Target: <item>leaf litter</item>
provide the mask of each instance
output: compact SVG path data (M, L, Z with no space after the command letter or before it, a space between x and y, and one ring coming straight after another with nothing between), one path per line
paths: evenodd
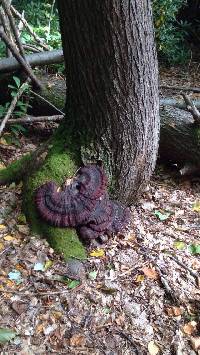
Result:
M132 208L132 227L127 235L113 236L105 244L88 246L88 259L83 265L78 261L70 265L63 261L62 256L57 255L44 239L39 239L30 232L21 208L21 195L22 185L11 185L7 187L0 187L0 347L2 354L90 354L94 355L105 354L162 354L166 355L175 354L200 354L200 292L199 283L200 261L199 257L200 217L199 207L200 195L200 182L173 179L165 169L158 169L137 205ZM32 138L23 138L23 148L16 147L11 153L4 148L4 160L8 162L36 146Z

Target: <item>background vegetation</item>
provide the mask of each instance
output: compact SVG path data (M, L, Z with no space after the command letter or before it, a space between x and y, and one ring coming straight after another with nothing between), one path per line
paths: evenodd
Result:
M156 38L159 59L167 64L185 64L193 54L194 49L199 48L200 44L200 4L199 0L153 0L153 9ZM48 1L36 0L13 0L13 4L20 12L25 11L25 17L31 25L33 29L52 49L58 49L61 45L58 17L55 0ZM21 36L24 44L32 44L32 38L24 29ZM4 57L3 45L4 44L0 43L0 55Z

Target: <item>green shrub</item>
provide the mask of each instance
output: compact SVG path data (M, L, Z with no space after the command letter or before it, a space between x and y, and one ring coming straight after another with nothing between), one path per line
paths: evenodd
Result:
M189 57L189 49L187 45L186 39L187 35L187 23L177 23L176 17L181 8L186 5L187 1L185 0L153 0L153 8L154 22L156 37L157 48L159 56L170 64L174 64L183 63L187 61Z

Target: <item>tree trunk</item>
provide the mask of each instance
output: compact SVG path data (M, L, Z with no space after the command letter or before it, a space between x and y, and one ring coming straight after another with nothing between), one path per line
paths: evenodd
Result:
M58 4L65 62L67 75L67 116L71 122L82 143L87 144L86 148L91 144L96 159L102 160L107 167L115 197L123 202L130 204L134 202L150 177L155 165L157 154L159 131L158 77L150 1L140 2L136 0L100 0L71 1L59 0Z
M24 180L24 203L26 214L34 230L45 235L56 249L64 252L65 258L74 257L83 258L84 254L74 230L50 227L38 217L34 200L36 189L46 181L52 180L60 184L73 175L80 164L80 150L85 161L87 154L90 161L102 160L109 173L111 186L116 197L123 202L129 204L133 203L150 177L155 165L157 154L159 131L159 114L157 61L154 42L150 1L140 2L136 0L83 0L58 0L63 45L67 76L67 87L66 118L45 148L34 160L40 165L36 169L33 163L34 159L30 158L33 167ZM0 172L0 183L5 180L4 176L6 172ZM6 177L9 181L9 171Z

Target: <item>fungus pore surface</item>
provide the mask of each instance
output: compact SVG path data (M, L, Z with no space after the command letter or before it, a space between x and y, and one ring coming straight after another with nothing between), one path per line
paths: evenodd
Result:
M80 236L85 240L96 238L103 234L111 235L113 233L119 233L123 232L130 222L130 210L118 202L110 200L107 191L107 178L102 167L92 164L80 168L77 174L68 185L65 184L60 188L52 181L46 183L37 189L35 198L37 210L42 218L51 225L59 227L75 227Z

